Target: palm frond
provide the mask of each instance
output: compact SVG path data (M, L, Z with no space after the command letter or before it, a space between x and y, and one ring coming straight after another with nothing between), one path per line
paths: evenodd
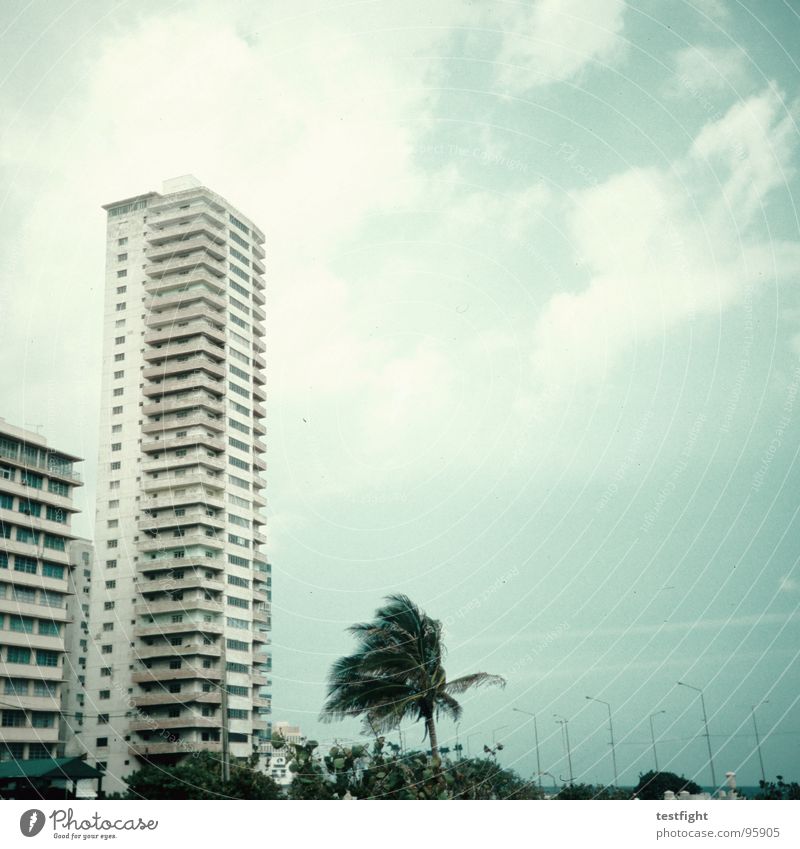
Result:
M455 694L462 693L471 688L483 686L496 686L505 687L506 683L505 679L500 676L481 672L463 676L446 683L444 687L445 692L449 694Z

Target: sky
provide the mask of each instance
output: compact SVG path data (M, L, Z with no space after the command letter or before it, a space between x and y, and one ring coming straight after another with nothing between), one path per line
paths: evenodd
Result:
M190 172L257 222L267 236L268 450L269 554L273 567L273 720L289 720L320 741L357 739L359 723L319 724L329 664L353 647L346 626L368 619L387 593L405 592L445 625L448 675L484 670L505 676L506 688L466 693L461 726L444 723L439 736L474 753L502 741L501 762L531 776L536 769L532 717L536 713L541 769L560 779L569 773L558 716L568 719L574 776L580 781L609 783L613 778L606 705L611 705L620 784L654 767L649 717L656 731L659 766L710 783L700 697L677 681L703 688L717 776L734 770L741 786L761 778L753 730L754 705L767 775L800 776L799 639L800 253L797 196L800 7L795 3L727 0L544 0L474 3L463 0L139 2L7 0L0 11L0 416L17 425L39 426L51 444L86 457L76 529L91 538L99 399L105 219L101 204L160 188L162 180ZM405 745L422 746L422 727L403 726Z

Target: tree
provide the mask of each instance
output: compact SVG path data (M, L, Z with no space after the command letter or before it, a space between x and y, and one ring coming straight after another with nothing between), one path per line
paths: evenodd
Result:
M206 751L199 751L187 757L176 765L160 766L149 764L124 779L129 787L125 798L132 799L166 800L183 799L281 799L281 788L270 778L257 770L257 756L245 761L232 761L229 782L222 782L219 758Z
M442 663L443 650L441 623L425 614L406 595L390 595L377 611L373 622L353 625L349 630L359 641L358 651L335 662L329 675L327 699L320 718L326 721L362 716L367 729L376 734L394 729L405 719L423 720L434 761L440 760L435 720L442 714L458 721L463 710L454 696L474 687L490 684L505 686L504 678L482 672L464 676L448 682Z
M755 798L761 800L796 800L800 799L800 785L796 782L785 782L783 776L777 775L777 782L771 782L759 781L759 785L760 791Z
M596 785L576 783L574 784L564 785L561 789L553 798L559 800L623 800L631 798L631 794L618 788Z
M660 772L650 771L640 775L639 781L632 794L643 800L663 800L665 791L673 791L676 795L684 791L692 794L700 794L703 790L695 782L671 772Z

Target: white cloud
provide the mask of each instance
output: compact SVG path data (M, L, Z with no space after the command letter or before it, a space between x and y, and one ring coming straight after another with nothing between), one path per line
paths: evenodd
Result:
M687 89L691 92L736 90L745 84L748 78L747 68L748 56L739 48L712 47L707 45L694 45L681 50L675 54L674 61L677 83L671 92L677 94Z
M687 157L670 169L630 169L579 195L570 222L575 251L584 256L592 276L587 286L580 292L558 294L551 298L535 326L533 362L541 390L601 379L624 353L638 344L647 343L696 314L717 312L744 294L746 286L800 272L800 244L765 240L749 232L755 213L761 210L768 193L787 179L792 151L792 127L778 91L771 89L734 106L721 120L706 125L697 136Z
M573 79L593 64L611 62L623 51L624 43L621 37L625 7L623 0L594 0L590 3L580 0L540 0L531 6L520 4L512 7L500 21L505 32L502 48L496 59L499 83L513 93L523 92L535 86Z

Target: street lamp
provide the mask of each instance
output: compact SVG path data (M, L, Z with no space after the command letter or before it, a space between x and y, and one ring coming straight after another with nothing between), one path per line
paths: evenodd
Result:
M655 770L657 774L659 770L657 757L657 753L655 737L653 723L653 717L666 713L665 709L650 715L649 718L650 727L653 752L655 765Z
M538 730L536 716L534 713L528 712L515 707L511 710L533 717L535 740L535 745L537 769L537 782L541 788L541 775L543 774L541 770L539 746Z
M613 728L611 709L610 703L609 702L589 696L584 697L589 700L604 704L607 707L609 720L610 740L613 767L614 781L614 787L618 786L618 778Z
M568 722L569 720L556 714L554 714L557 723L561 725L565 735L569 772L569 776L568 781L571 786L574 782L571 756L571 750L568 729Z
M714 793L716 793L717 787L710 737L708 726L707 714L704 699L703 691L699 688L681 681L676 683L680 686L684 686L697 692L700 694L705 730L709 758L709 762L712 778L712 782Z
M765 770L762 756L761 747L758 729L756 721L755 709L761 705L768 703L768 700L762 700L761 702L751 707L751 713L755 734L758 754L762 778L762 782L766 783Z
M496 732L504 729L510 727L508 726L510 725L506 724L497 728L492 731L492 745L494 746L496 742Z

